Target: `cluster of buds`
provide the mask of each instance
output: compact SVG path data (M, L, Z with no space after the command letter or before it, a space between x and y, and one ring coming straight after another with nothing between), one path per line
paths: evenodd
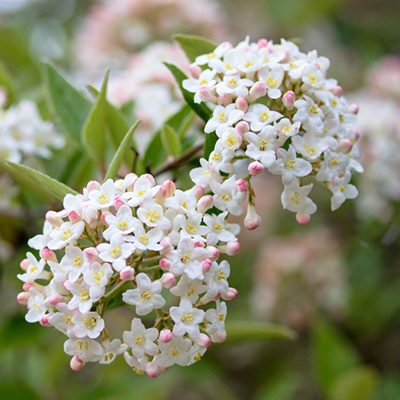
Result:
M48 211L42 233L29 240L28 245L40 252L39 260L31 253L20 263L24 273L17 275L23 283L23 291L18 296L18 302L27 305L26 321L54 327L68 336L64 346L65 352L72 357L71 368L78 371L87 362L111 363L122 352L128 364L138 373L145 373L155 378L175 363L184 367L199 360L211 342L223 342L226 337L224 323L227 311L225 300L231 300L238 292L228 286L230 267L227 261L218 261L220 254L235 255L240 247L236 237L240 229L238 225L226 222L227 212L216 215L207 212L215 204L211 195L204 195L203 187L195 186L187 191L178 190L171 180L157 186L152 175L127 174L126 178L115 181L110 179L102 184L91 180L81 195L66 195L62 212ZM130 331L124 331L121 338L111 339L103 318L107 309L122 304L134 313ZM153 317L154 325L148 328L149 317ZM146 327L143 321L141 316L146 316Z
M317 180L324 183L332 193L331 207L334 211L347 199L357 197L357 189L349 183L352 171L362 172L362 167L358 161L358 151L356 143L359 137L354 128L358 106L349 105L342 95L343 90L334 79L327 79L326 75L330 64L327 58L318 56L315 50L305 54L293 43L283 39L279 45L263 39L251 44L248 39L234 47L228 42L221 43L212 53L198 56L190 68L191 78L183 80L183 87L194 95L194 102L199 103L204 102L214 110L212 116L205 126L205 133L215 132L218 138L214 149L207 160L201 160L204 173L208 172L218 184L233 178L243 180L243 186L248 185L249 207L245 225L251 229L257 226L259 219L254 208L254 195L250 183L250 178L266 169L273 174L281 175L284 188L281 199L284 208L297 214L297 221L305 225L318 207L308 196L314 184L303 184L306 177L315 175Z
M54 126L51 122L43 121L34 102L27 101L23 101L7 109L2 108L0 118L0 158L17 163L21 162L23 158L32 157L50 158L52 154L51 148L59 148L63 146L64 142L63 138L56 133ZM5 97L1 102L3 106L5 102ZM0 95L5 93L1 91Z

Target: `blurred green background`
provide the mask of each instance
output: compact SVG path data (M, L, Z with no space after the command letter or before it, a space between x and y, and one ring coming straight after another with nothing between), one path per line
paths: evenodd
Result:
M393 212L388 220L356 217L355 201L348 201L335 214L329 210L329 197L323 188L317 189L318 211L308 226L300 227L292 216L281 209L279 182L270 177L263 177L256 186L257 204L261 204L263 223L259 230L241 233L242 250L238 256L229 260L232 267L230 285L238 289L240 295L229 304L228 319L257 320L283 323L298 331L298 340L276 342L246 341L211 346L201 362L187 368L175 367L156 380L135 375L120 357L111 365L88 365L79 373L69 370L69 358L62 350L64 336L54 330L24 321L25 310L15 300L20 288L18 265L27 250L25 242L39 231L46 208L23 191L17 200L23 204L23 212L0 211L0 237L10 243L10 255L2 248L0 278L0 395L2 399L37 399L112 400L136 398L159 399L352 400L400 400L400 248L398 237L400 230L400 206L393 201ZM303 52L314 49L331 60L330 77L336 77L347 94L359 90L366 84L366 71L380 58L400 51L400 1L315 0L245 1L221 0L220 4L230 41L235 43L250 34L252 41L262 37L275 40L298 38ZM74 71L73 46L79 39L77 31L96 2L72 0L0 0L0 59L11 75L13 84L13 101L28 98L39 103L44 117L49 117L41 82L39 61L48 60L68 71ZM60 150L46 166L47 173L56 177L61 176L65 158ZM116 310L114 323L124 325L124 313Z

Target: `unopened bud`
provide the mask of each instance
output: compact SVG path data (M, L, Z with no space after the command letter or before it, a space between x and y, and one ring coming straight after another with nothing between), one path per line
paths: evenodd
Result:
M89 247L84 250L84 253L87 259L91 262L93 262L98 261L99 253L97 249L93 247Z
M267 92L267 88L265 84L259 81L257 82L256 82L250 90L249 97L248 95L247 101L250 103L254 102L256 100L261 97L265 96Z
M246 229L251 230L258 228L261 223L261 218L257 213L254 205L250 204L249 204L247 208L247 212L246 216L244 220L244 225Z
M161 185L157 194L155 197L155 202L162 205L164 204L164 201L167 196L167 189L163 186Z
M46 221L47 221L53 225L59 226L60 225L64 222L60 216L58 216L56 212L51 210L46 213Z
M41 258L47 261L57 262L58 260L56 255L54 251L47 248L45 248L41 250L40 254Z
M347 111L352 114L357 115L359 111L359 106L356 104L352 104L348 106Z
M201 100L206 102L209 101L216 100L216 98L211 89L211 88L202 86L204 87L200 87L199 92L199 96Z
M261 162L257 161L254 161L250 163L248 167L248 172L252 175L254 176L260 174L265 168L263 164Z
M170 329L162 329L160 333L159 340L164 343L168 343L173 337L173 335Z
M282 100L285 107L290 108L288 109L292 108L296 99L295 93L292 91L288 91L283 95Z
M302 212L297 212L296 217L297 222L301 225L307 225L310 221L311 216L308 214L300 213Z
M245 133L249 131L250 128L248 123L245 121L240 121L236 126L235 128L240 136L242 137Z
M174 286L175 286L176 280L175 276L171 273L167 272L168 273L163 274L161 278L159 280L164 288L170 289L171 288Z
M79 357L80 356L74 356L71 360L70 364L70 368L74 371L78 371L82 369L83 368L85 364Z
M145 174L144 176L149 180L153 187L154 186L155 186L156 183L154 177L150 174Z
M53 326L49 323L48 318L50 317L54 314L51 313L49 314L44 315L40 318L39 322L42 326L47 327Z
M93 181L95 180L91 181L87 184L87 189L88 193L89 193L94 190L100 190L101 188L101 184L97 181Z
M124 268L120 271L120 279L123 281L128 281L133 279L134 277L134 270L132 267L128 266Z
M261 48L268 47L268 41L265 39L259 39L257 43L258 44L258 48L261 49Z
M27 259L25 259L20 262L20 267L23 271L27 271L27 270L30 265L30 261Z
M17 302L21 305L27 305L29 299L31 295L29 292L23 291L17 295Z
M174 195L176 188L176 186L174 182L170 180L166 180L162 185L166 190L166 197L170 197Z
M204 348L208 348L211 343L211 340L209 336L203 333L200 333L196 340L196 343L200 346Z
M217 101L218 104L221 105L226 106L232 103L232 94L228 93L222 96L218 96Z
M63 302L64 299L62 295L58 294L56 294L51 296L50 296L48 300L49 304L54 307L55 306L59 303Z
M203 272L205 273L208 272L212 264L212 260L208 258L207 258L203 260L202 263Z
M239 192L243 192L244 193L248 191L249 186L248 182L243 179L240 179L236 181L236 184L238 188Z
M219 255L219 250L215 247L213 246L209 246L205 249L207 250L207 254L208 258L209 258L214 261L214 260L218 259Z
M113 204L115 208L117 211L119 210L121 206L126 205L126 203L122 198L121 196L116 196L113 201Z
M211 195L208 195L201 197L197 204L197 210L202 214L203 214L209 209L212 207L213 207L214 201L212 196Z
M214 343L222 343L226 340L227 334L225 330L220 334L218 333L220 332L215 332L215 333L211 335L211 338Z
M82 215L83 219L91 225L96 224L96 223L98 216L98 212L96 208L90 205L84 205L82 209Z
M160 254L163 255L164 255L172 250L173 250L173 246L172 246L170 238L166 237L165 237L161 240L160 244L162 247L161 251L160 249Z
M240 249L240 243L237 241L230 241L232 242L228 242L226 248L227 246L226 253L227 255L232 256L233 256L239 253Z
M68 219L69 219L71 223L76 223L80 221L81 221L81 217L75 210L71 210L68 215Z
M30 288L33 288L40 292L42 292L44 288L43 286L35 282L27 282L23 284L22 289L25 291L29 291Z
M108 226L107 222L106 221L106 217L110 216L111 214L112 216L112 213L108 211L103 211L100 218L103 225Z
M199 248L204 248L205 246L204 242L200 240L193 240L194 246L194 247Z
M193 78L198 78L200 75L202 71L201 67L195 64L190 64L188 69Z
M159 262L160 268L164 271L169 271L171 264L171 263L168 259L164 258L162 258Z
M238 295L238 291L234 288L229 288L227 292L221 296L223 299L228 301L233 299Z
M151 378L157 378L162 372L162 371L161 367L156 366L154 363L149 363L146 367L146 371L147 375Z
M336 85L329 89L329 91L333 94L338 97L341 97L343 94L343 88L340 86Z
M337 152L348 153L352 150L353 146L353 142L351 140L347 139L341 139L336 150Z
M235 105L236 103L236 108L241 111L246 112L248 107L248 103L245 98L241 97L238 97L236 100Z

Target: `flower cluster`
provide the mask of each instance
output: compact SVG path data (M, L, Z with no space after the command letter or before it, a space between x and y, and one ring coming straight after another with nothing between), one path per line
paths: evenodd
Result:
M266 169L273 174L281 175L284 188L281 199L284 208L297 213L298 223L307 223L317 207L308 196L314 184L303 184L305 177L315 175L317 180L324 183L332 193L331 204L332 210L336 209L348 198L356 198L357 190L350 182L352 171L362 172L362 167L358 161L357 134L354 129L358 107L348 105L336 80L326 78L330 62L327 58L318 56L315 50L305 54L293 43L283 39L279 45L263 39L251 44L248 39L234 47L228 42L221 43L212 53L199 56L190 67L191 77L183 81L183 87L194 95L194 102L199 103L204 102L214 110L212 116L205 126L205 133L215 132L218 138L214 149L207 160L201 159L203 169L219 181L228 181L233 178L242 179L250 185L250 178ZM259 219L255 211L252 190L249 186L249 203L247 227L252 228L257 226Z
M42 233L29 240L28 245L40 252L39 260L31 253L20 263L24 272L17 277L24 282L23 291L18 296L18 302L27 305L26 321L54 327L68 336L64 346L65 353L72 356L71 368L78 371L87 362L111 363L122 352L127 362L136 372L155 377L174 364L185 366L199 360L210 343L224 341L226 336L224 325L227 310L225 301L237 296L237 291L227 285L231 267L226 260L218 262L220 253L235 255L240 247L236 237L240 226L226 222L227 212L217 215L206 213L214 204L212 196L204 194L202 187L196 186L186 191L177 190L171 180L157 186L152 175L129 175L115 182L110 179L102 184L92 180L80 195L67 195L64 200L64 208L61 212L48 211ZM123 304L134 313L130 331L122 332L122 339L111 339L103 318L107 308ZM148 327L148 316L154 317L154 326ZM207 303L207 311L201 309Z
M0 157L16 163L21 162L23 158L33 156L35 157L50 158L52 154L51 148L60 148L64 143L63 138L56 133L54 126L51 122L43 121L34 102L26 101L21 101L20 103L7 109L1 109L0 120Z

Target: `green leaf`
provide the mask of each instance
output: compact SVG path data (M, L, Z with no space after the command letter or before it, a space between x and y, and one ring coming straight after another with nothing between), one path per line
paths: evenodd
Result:
M14 98L14 90L11 76L8 70L5 65L1 62L0 63L0 86L4 88L5 89L7 93L7 98L8 96L6 103L9 104L13 102Z
M173 38L180 46L185 53L191 63L195 61L196 57L200 55L211 53L214 51L217 46L217 44L211 41L204 38L198 36L184 35L174 35Z
M227 339L225 343L232 343L241 341L256 340L293 340L297 337L296 333L287 327L275 324L270 324L258 322L246 321L232 321L226 323Z
M62 76L54 67L49 64L44 64L43 72L47 95L50 107L57 118L64 131L74 139L80 143L81 137L81 132L91 108L92 103L85 97Z
M284 371L277 374L267 376L269 377L265 379L265 382L257 392L255 396L254 395L254 400L290 400L294 398L295 394L298 389L300 385L300 379L299 374L287 371Z
M112 161L104 179L105 182L108 179L114 179L117 174L119 168L121 164L123 157L132 141L132 136L140 121L139 119L129 130L123 139Z
M332 389L337 378L342 374L356 367L359 363L359 357L356 350L348 340L331 324L321 319L314 324L312 331L312 349L313 353L314 369L317 381L322 391L328 395Z
M338 379L333 388L330 400L368 400L375 391L377 387L378 379L378 373L373 369L366 366L361 366L345 373Z
M204 157L207 161L209 157L209 156L214 149L217 141L218 139L218 137L215 132L213 132L205 135L204 153Z
M170 70L174 77L181 91L184 98L187 103L200 118L205 122L209 120L213 112L203 103L198 104L194 102L194 94L189 92L183 88L182 84L183 80L187 79L187 76L178 68L175 65L164 62L164 65Z
M48 203L52 202L55 199L62 201L68 193L75 195L78 193L66 185L44 174L26 166L8 161L0 160L0 169L9 174L20 186L25 187L33 194L43 199Z
M167 149L168 153L174 156L174 157L178 157L181 153L181 143L179 139L179 137L176 131L168 125L166 125L162 128L161 133L161 139L163 146Z
M104 165L105 157L105 149L107 129L106 120L106 111L107 113L106 98L107 88L109 73L109 69L105 75L100 92L89 114L82 130L82 141L91 157L101 165Z

